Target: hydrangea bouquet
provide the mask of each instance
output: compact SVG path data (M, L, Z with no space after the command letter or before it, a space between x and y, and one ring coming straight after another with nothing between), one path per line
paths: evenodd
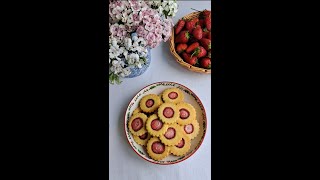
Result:
M175 15L178 9L177 2L174 0L169 1L161 0L153 1L131 0L126 1L122 0L110 0L109 5L109 79L109 83L113 84L115 83L119 84L122 78L128 77L134 68L141 68L147 63L149 50L156 47L163 41L164 43L170 38L173 25L172 19Z

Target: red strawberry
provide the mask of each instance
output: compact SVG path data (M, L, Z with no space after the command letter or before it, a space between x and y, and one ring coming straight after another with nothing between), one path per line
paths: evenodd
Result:
M199 20L198 18L195 18L191 20L186 22L185 27L189 32L193 32L192 31L194 28L196 24Z
M176 35L179 34L179 33L183 28L185 24L185 21L181 19L182 20L179 20L175 28L175 33Z
M200 13L200 18L205 19L203 18L210 17L211 17L211 11L207 10L205 10Z
M200 61L200 66L203 68L211 69L211 59L209 58L202 58Z
M183 52L187 49L188 45L186 44L178 44L176 48L177 53L179 54Z
M187 43L190 37L189 32L187 31L182 31L176 36L175 41L175 43Z
M188 54L184 52L182 54L183 58L185 61L186 62L190 64L191 65L195 65L197 62L197 57L190 57L190 54Z
M190 61L186 63L190 63L188 64L193 65L197 64L198 60L197 57L192 57L188 60Z
M205 27L203 30L203 34L202 38L207 38L209 33L210 33Z
M199 46L199 47L195 49L195 50L191 56L191 57L195 56L199 58L206 56L207 52L202 46Z
M182 55L183 59L186 61L190 59L190 54L188 54L185 52L183 52Z
M202 19L200 19L198 24L203 28L205 24L204 25L204 20Z
M211 32L211 17L206 17L205 20L205 26L209 32L210 30Z
M200 43L208 52L211 48L211 40L206 38L202 38L200 41Z
M194 37L199 40L202 39L203 33L200 25L197 25L195 29L194 29L192 33L193 37Z
M207 36L208 37L206 38L211 40L211 34L210 32Z
M186 50L186 53L190 53L195 49L199 47L199 43L197 42L192 43Z
M199 40L192 36L191 36L188 42L189 46L190 45L195 42L198 42Z

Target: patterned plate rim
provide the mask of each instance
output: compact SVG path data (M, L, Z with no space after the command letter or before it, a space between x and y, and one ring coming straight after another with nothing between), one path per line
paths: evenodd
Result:
M145 160L154 164L163 165L170 165L179 163L189 158L199 149L202 144L206 134L207 128L207 120L206 111L201 100L200 99L192 90L185 86L179 83L167 81L160 81L162 82L157 82L147 85L138 91L129 102L124 115L124 130L127 141L130 146L138 156ZM126 115L130 104L139 93L148 87L159 83L171 83L176 84L183 87L187 89L194 94L194 95L201 104L203 108L204 114L203 113L206 126L203 137L202 138L197 146L197 148L190 154L182 159L175 162L161 163L151 161L148 159L147 159L138 153L131 144L129 140L128 136L126 132Z

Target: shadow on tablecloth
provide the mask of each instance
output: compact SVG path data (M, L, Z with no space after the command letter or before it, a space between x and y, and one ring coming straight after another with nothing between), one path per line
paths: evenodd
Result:
M139 158L141 159L134 151L128 142L127 138L125 134L125 130L124 127L125 119L124 121L125 114L127 107L128 106L124 106L124 108L123 106L120 112L120 115L121 119L120 117L119 121L118 125L119 123L118 129L119 127L119 134L121 138L121 142L122 141L124 145L125 143L124 147L128 153L131 159L132 158ZM132 99L127 99L129 100L125 102L128 102Z

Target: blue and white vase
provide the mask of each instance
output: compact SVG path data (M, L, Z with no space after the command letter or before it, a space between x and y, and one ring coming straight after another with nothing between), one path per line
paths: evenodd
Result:
M146 59L146 63L142 65L142 68L135 67L131 67L130 70L131 70L131 74L130 75L125 77L126 78L133 78L141 75L147 70L150 65L151 61L151 50L150 48L146 49L148 50L147 58ZM137 33L132 33L131 36L132 39L134 37L137 36Z

